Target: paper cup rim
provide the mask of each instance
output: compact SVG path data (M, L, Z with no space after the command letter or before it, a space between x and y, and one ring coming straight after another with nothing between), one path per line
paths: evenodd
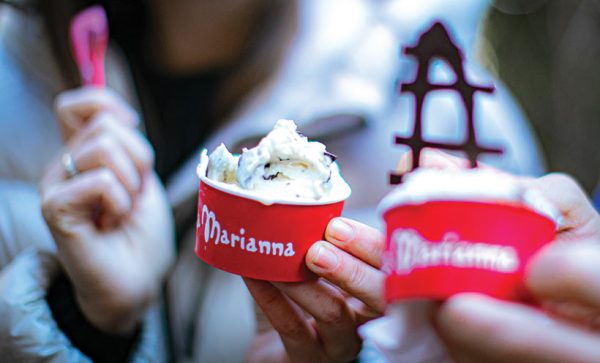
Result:
M441 199L434 199L416 202L405 203L386 206L386 208L379 211L380 214L385 221L389 214L393 212L395 209L405 207L417 207L432 203L449 203L472 204L494 206L505 208L505 207L521 209L528 211L546 219L558 227L557 222L552 218L544 213L542 213L528 205L517 201L501 200L480 200L450 199L452 198L445 199L439 198Z
M218 182L210 179L205 175L208 167L208 149L203 149L201 153L200 162L197 168L197 174L202 183L222 192L242 198L252 200L260 203L264 205L271 205L276 204L283 205L314 206L334 204L344 201L351 196L351 189L347 182L340 176L344 182L345 191L340 197L332 199L328 199L322 202L318 201L296 200L298 201L278 198L262 198L258 196L236 190L223 185L225 183ZM335 166L339 169L338 164L334 162Z

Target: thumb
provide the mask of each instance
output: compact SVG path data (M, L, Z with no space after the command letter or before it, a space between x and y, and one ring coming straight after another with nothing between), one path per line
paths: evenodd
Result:
M561 214L563 219L559 223L559 234L557 239L563 241L600 236L600 217L594 208L591 202L583 190L573 178L565 174L559 173L552 173L543 177L535 179L525 179L524 182L527 187L538 190Z

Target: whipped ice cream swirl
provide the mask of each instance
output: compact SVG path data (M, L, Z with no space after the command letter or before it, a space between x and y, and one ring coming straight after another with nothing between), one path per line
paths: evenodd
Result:
M303 135L297 132L297 127L292 120L279 120L272 131L265 136L255 148L244 149L241 155L232 155L222 143L207 157L206 178L225 184L226 188L261 198L263 202L271 200L290 201L332 201L342 200L349 196L351 190L341 176L333 154L329 153L321 142L310 141ZM202 160L197 173L202 177Z

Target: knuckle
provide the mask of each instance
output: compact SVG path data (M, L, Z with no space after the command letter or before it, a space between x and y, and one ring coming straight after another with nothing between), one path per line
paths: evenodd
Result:
M260 301L260 305L265 307L267 308L271 306L275 306L280 301L281 297L280 295L271 291L266 291L262 293L261 292Z
M366 272L364 268L361 264L356 263L351 265L349 275L348 285L355 286L364 286L364 285L366 278Z
M123 96L114 90L110 88L104 88L104 92L103 96L105 101L107 105L111 105L112 107L117 108L125 112L129 117L136 118L138 117L137 111L127 102Z
M48 197L44 198L41 204L41 209L42 215L48 227L53 234L58 233L63 236L69 234L69 224L68 220L69 212L68 204L67 200L56 193ZM56 244L60 247L61 239L55 239Z
M57 204L55 199L50 196L43 196L41 204L41 207L42 215L47 222L51 221L54 217L55 216L55 212L57 208L56 204Z
M146 167L150 167L154 164L155 158L155 153L153 148L149 141L138 132L138 136L141 140L142 150L142 152L140 156L142 164Z
M117 144L115 140L110 136L106 134L103 134L98 137L96 141L96 146L97 150L96 151L100 157L104 160L108 160L112 159L113 154L117 148Z
M108 87L103 87L105 88L100 88L101 93L98 94L106 104L117 104L126 103L120 95L113 89Z
M61 124L65 124L65 122L69 116L69 109L64 106L57 103L56 102L54 107L57 118L60 122Z
M101 149L106 150L112 150L112 148L114 148L116 143L112 137L107 133L103 134L102 134L97 137L97 144Z
M560 189L569 191L574 192L574 191L579 192L580 188L578 182L571 176L564 173L557 172L551 173L542 178L548 180L553 184L560 188Z
M592 246L578 246L569 251L556 257L554 262L556 267L556 273L563 276L565 284L571 291L586 288L587 282L594 282L589 280L591 276L596 276L600 269L598 267L600 260L595 247L589 248ZM590 276L590 272L594 273Z
M293 320L289 320L281 323L277 328L279 335L283 338L287 340L296 341L303 341L306 337L306 331L305 327L298 323Z
M100 88L93 86L85 86L74 91L77 92L78 98L82 103L86 103L95 105L98 109L102 109L106 108L109 102L109 88L105 87Z
M549 200L561 211L568 217L566 218L575 224L585 222L593 215L593 208L585 192L576 180L572 177L563 173L552 173L535 180L534 184L542 193Z
M129 105L127 103L127 107L129 115L129 116L134 124L135 125L139 124L141 121L141 116L139 112Z
M318 319L322 323L328 325L333 326L337 325L345 321L348 309L347 305L345 300L341 294L332 295L326 305L323 309Z
M98 151L98 157L102 165L109 166L118 164L119 156L120 149L117 142L112 137L108 136L104 136L99 139Z
M90 123L90 128L93 132L97 133L101 133L108 132L112 128L113 120L112 116L108 112L104 111L100 111L93 117Z
M40 195L40 202L42 215L47 222L55 218L57 214L61 207L61 200L60 195L55 187L52 186L43 188Z
M97 179L98 187L105 190L109 190L114 187L117 182L117 179L115 175L110 169L106 168L102 168L98 170Z
M62 92L54 99L54 103L53 105L55 110L60 113L65 112L71 107L73 103L72 99L75 94L76 90L68 90L63 92Z
M538 257L538 264L543 262L546 266L551 266L553 275L555 275L559 284L564 291L574 293L586 287L587 283L593 283L590 279L590 275L594 276L598 274L600 257L598 253L593 251L596 248L590 248L582 245L580 246L563 246L556 250L544 252Z
M380 260L382 254L384 249L385 241L385 237L378 231L370 231L368 239L369 243L364 243L365 247L365 254L375 260ZM378 267L380 266L375 266Z

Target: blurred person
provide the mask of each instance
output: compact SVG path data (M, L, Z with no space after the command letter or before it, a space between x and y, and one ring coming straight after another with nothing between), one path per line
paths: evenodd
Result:
M600 72L595 64L600 57L600 46L597 41L600 30L597 19L600 2L595 0L524 0L494 0L484 19L479 52L486 66L506 84L521 105L533 127L544 152L549 170L568 173L578 180L589 195L596 189L600 178L600 154L597 147L600 134L600 107L597 101L600 96Z
M240 278L209 267L198 260L193 253L197 179L194 171L200 146L211 149L222 142L236 149L255 143L279 117L296 119L303 134L326 143L339 158L344 175L355 191L347 203L346 215L372 223L376 218L373 208L387 190L387 172L402 152L386 142L394 132L411 130L407 102L395 102L396 72L410 78L410 69L397 64L397 42L411 42L428 24L405 31L402 37L377 22L363 1L337 3L256 1L186 2L102 2L108 13L112 38L107 64L108 86L116 91L78 88L77 72L68 52L67 25L73 13L91 3L65 2L12 2L26 12L4 9L0 70L8 92L2 94L1 197L3 201L0 288L0 314L11 318L0 322L0 352L19 361L61 360L166 360L160 310L155 302L172 254L173 227L167 203L173 212L178 256L166 288L174 359L180 361L242 361L255 331L253 302ZM356 327L381 314L381 307L358 304L342 290L359 292L356 281L334 287L320 280L300 285L265 284L267 290L287 299L292 309L305 308L322 329L310 331L313 356L337 360L355 356L363 340ZM484 139L504 142L508 151L498 164L515 172L532 175L541 170L535 147L517 108L500 88L498 98L487 98L479 112L490 119L483 127ZM443 138L461 138L460 126L445 127L444 119L456 114L442 96L430 109L429 133ZM273 330L251 343L253 348L285 343ZM302 359L302 349L277 351L292 360ZM315 308L323 300L333 302L331 311ZM154 148L155 158L137 128L138 124ZM68 164L79 172L66 175ZM42 201L34 184L41 183ZM50 109L56 94L56 114ZM167 188L165 203L161 183ZM338 335L349 339L324 339ZM41 204L47 225L39 212Z

